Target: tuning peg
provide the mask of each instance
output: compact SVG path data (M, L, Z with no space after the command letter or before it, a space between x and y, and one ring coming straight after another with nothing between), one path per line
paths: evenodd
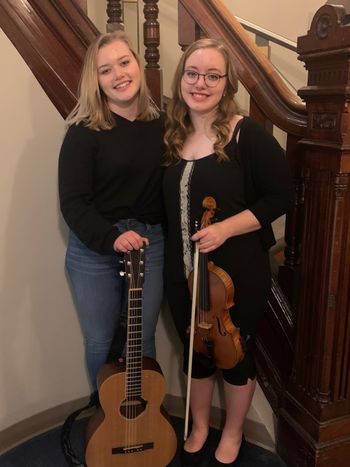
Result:
M126 273L124 272L126 271L120 271L119 274L121 277L124 277Z

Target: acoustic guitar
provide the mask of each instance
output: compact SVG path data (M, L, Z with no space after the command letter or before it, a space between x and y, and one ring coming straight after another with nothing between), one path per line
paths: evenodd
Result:
M98 375L99 395L101 406L90 419L87 429L87 442L85 454L87 467L166 467L175 455L177 443L176 435L162 404L166 389L165 382L159 364L153 359L142 356L142 296L145 265L144 256L144 249L130 251L124 257L125 271L129 286L128 299L128 310L126 356L125 360L105 364L101 369Z

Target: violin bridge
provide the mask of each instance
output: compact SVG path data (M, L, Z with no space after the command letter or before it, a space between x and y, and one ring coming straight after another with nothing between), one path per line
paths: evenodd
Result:
M198 327L204 330L208 330L212 328L213 326L214 325L207 322L200 322L199 324L198 322Z

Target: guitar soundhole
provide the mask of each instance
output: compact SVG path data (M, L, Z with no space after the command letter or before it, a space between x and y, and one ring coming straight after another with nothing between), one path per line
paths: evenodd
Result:
M128 398L123 401L120 407L120 412L122 416L128 419L133 419L137 418L140 414L146 410L147 402L143 398L138 396L139 397Z

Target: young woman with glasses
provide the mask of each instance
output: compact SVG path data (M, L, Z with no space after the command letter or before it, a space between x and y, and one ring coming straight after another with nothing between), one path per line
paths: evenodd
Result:
M271 283L268 249L275 242L270 223L286 212L290 205L292 196L291 180L283 150L274 138L250 118L240 116L235 99L237 79L227 47L222 42L212 39L201 39L188 47L179 62L173 81L173 100L169 106L165 138L167 149L167 164L163 184L163 189L167 218L165 277L167 297L176 327L184 345L184 371L187 372L188 354L188 327L190 322L191 298L187 280L193 269L194 243L199 242L199 254L208 254L209 260L229 274L235 288L234 305L230 310L231 321L239 328L245 348L245 357L236 366L222 370L226 408L226 420L219 443L209 466L234 465L244 441L242 427L255 390L256 372L252 352L254 339L266 305ZM201 462L209 429L209 417L217 367L215 359L210 352L195 352L193 356L190 403L192 419L192 430L183 447L182 456L184 465L194 465ZM208 196L213 197L216 202L215 222L196 232L196 221L201 220L203 199Z

